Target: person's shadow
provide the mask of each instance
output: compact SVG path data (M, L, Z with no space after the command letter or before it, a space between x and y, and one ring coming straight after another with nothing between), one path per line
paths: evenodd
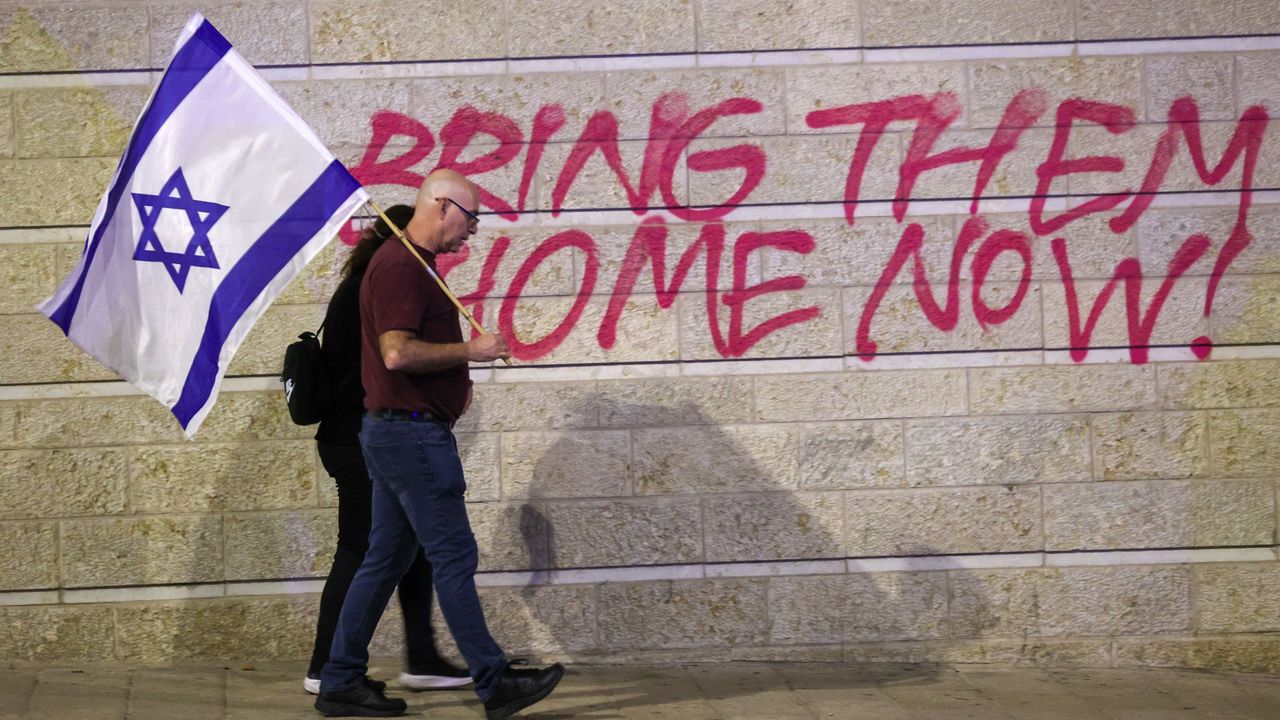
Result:
M842 689L933 681L936 664L911 664L870 673L786 673L763 665L752 682L730 677L715 663L729 661L812 662L853 660L849 646L948 637L946 573L846 572L845 489L876 481L860 457L874 441L860 428L843 432L836 424L762 425L713 417L692 399L663 404L631 399L605 386L577 399L563 416L594 419L594 426L503 433L501 506L510 518L509 536L491 542L524 542L522 551L482 548L481 584L503 580L481 590L491 631L510 655L624 667L592 669L610 680L606 703L597 690L555 694L555 701L529 717L621 717L626 709L651 705L657 691L665 703L727 703L750 715L750 698L771 688ZM679 680L646 672L643 664L688 666Z

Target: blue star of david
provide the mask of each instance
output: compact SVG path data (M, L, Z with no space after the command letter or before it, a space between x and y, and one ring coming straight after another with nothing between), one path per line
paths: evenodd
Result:
M155 195L131 193L143 226L133 257L134 261L161 262L174 282L179 292L183 292L189 271L193 267L219 268L208 234L210 230L228 208L224 205L193 199L180 167L167 181L159 193ZM166 250L155 230L156 221L164 209L180 210L185 212L193 230L193 234L184 252L173 252Z

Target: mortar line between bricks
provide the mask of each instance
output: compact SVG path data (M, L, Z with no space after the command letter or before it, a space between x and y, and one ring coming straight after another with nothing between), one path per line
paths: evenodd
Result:
M921 555L797 558L760 562L751 560L692 563L608 566L581 568L549 568L481 570L476 577L511 575L518 577L509 584L514 586L586 584L604 582L650 581L656 579L683 580L797 576L813 574L810 568L796 567L794 572L768 572L760 569L787 570L789 565L847 563L844 572L818 574L851 575L878 572L932 572L936 571L998 569L1014 567L1042 567L1044 558L1105 559L1110 554L1123 561L1123 555L1138 554L1145 556L1142 560L1125 562L1091 562L1074 565L1059 563L1056 567L1123 567L1157 565L1186 565L1227 562L1270 562L1275 560L1275 547L1271 544L1190 548L1148 548L1066 551L1020 551L978 554L968 553ZM324 578L279 578L199 583L86 587L74 588L82 599L72 604L119 603L132 600L100 601L84 595L99 590L114 595L130 590L171 590L177 598L187 598L192 589L223 590L219 594L195 599L223 599L264 594L248 592L226 593L227 587L233 585L249 589L277 584L314 585ZM571 573L581 579L573 583L554 582L549 579L554 573ZM726 568L752 566L743 573L708 574L708 568ZM886 567L849 569L848 562L882 564ZM1266 550L1267 558L1249 556L1250 551ZM1238 558L1222 558L1221 552L1241 552ZM1026 559L1025 565L1009 565L1007 559ZM618 573L635 572L635 579L617 578ZM932 569L927 565L934 560L950 563ZM969 564L956 566L956 558L968 558ZM680 577L696 568L698 577ZM655 576L654 571L668 571L665 576ZM38 605L49 606L56 603L43 603ZM287 587L284 594L293 594Z
M359 71L372 68L419 67L423 68L444 67L456 75L461 68L472 66L489 75L487 68L494 63L506 63L509 74L511 64L517 64L516 72L530 72L527 66L568 61L594 62L586 67L604 71L617 70L616 62L662 58L690 64L688 69L697 69L701 57L742 58L742 67L755 67L754 58L802 54L812 56L838 52L897 51L937 52L936 59L918 55L906 60L851 63L855 66L960 61L972 59L1006 59L1009 49L1019 53L1018 60L1062 59L1061 50L1064 46L1071 50L1071 57L1080 56L1081 47L1129 46L1131 52L1116 51L1120 55L1147 54L1154 48L1172 43L1183 43L1190 46L1186 53L1239 52L1241 40L1255 40L1267 45L1280 39L1280 33L1238 33L1178 36L1064 39L1020 41L920 44L868 45L861 39L857 45L816 47L731 50L564 54L560 55L512 56L509 52L489 57L358 61L313 61L302 63L258 63L255 68L266 71L329 68L352 68L354 78L363 77ZM147 66L132 68L10 71L0 73L0 79L11 78L96 76L143 76L159 72L164 68ZM828 60L808 62L803 67L828 67ZM957 56L956 51L976 51L977 58ZM735 67L739 65L721 62L715 67ZM866 29L860 17L860 33L865 34ZM989 56L981 55L984 50L991 51ZM433 77L426 74L417 77Z

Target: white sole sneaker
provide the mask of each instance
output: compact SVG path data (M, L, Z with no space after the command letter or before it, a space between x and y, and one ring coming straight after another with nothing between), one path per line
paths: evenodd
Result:
M446 689L461 687L471 684L473 680L469 677L453 677L433 675L414 675L402 672L399 676L399 683L406 689L417 691L425 690Z
M319 678L304 677L303 689L307 694L316 695L320 693L321 682Z

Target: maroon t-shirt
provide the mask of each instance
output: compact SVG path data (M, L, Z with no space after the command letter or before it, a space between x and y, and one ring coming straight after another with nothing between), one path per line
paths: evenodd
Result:
M379 338L383 333L396 330L410 332L423 341L431 343L449 343L464 342L457 310L438 285L397 237L386 240L373 256L360 287L360 307L362 346L361 377L366 394L363 405L368 409L391 409L428 412L441 419L455 422L463 412L470 383L468 363L432 373L416 373L388 370L381 354ZM418 247L419 254L435 270L435 255Z

